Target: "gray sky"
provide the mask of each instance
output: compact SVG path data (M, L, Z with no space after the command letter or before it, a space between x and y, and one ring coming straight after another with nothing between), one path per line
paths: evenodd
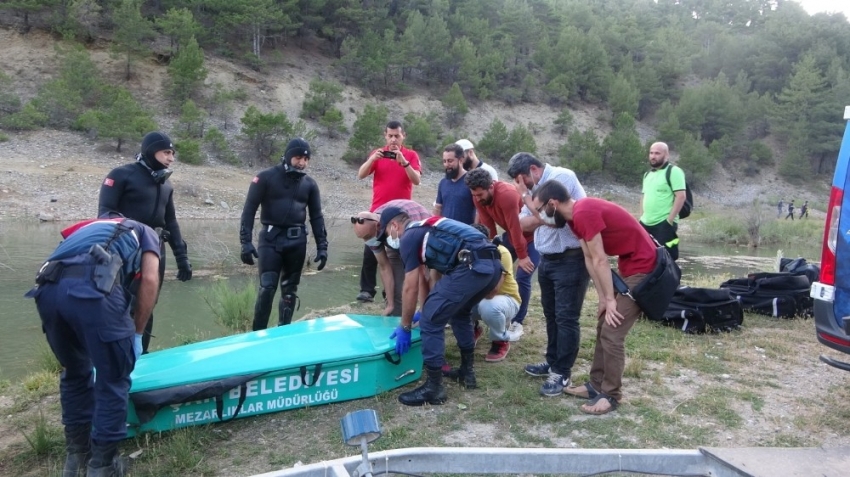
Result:
M821 12L833 13L838 12L843 12L846 18L850 19L850 1L846 0L796 0L809 14L813 14Z

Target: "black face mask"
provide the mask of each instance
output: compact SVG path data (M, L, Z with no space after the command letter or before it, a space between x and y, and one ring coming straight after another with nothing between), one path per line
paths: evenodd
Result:
M163 168L155 170L150 167L147 160L140 154L137 157L137 161L145 167L150 174L155 183L162 185L172 175L173 171L168 168Z

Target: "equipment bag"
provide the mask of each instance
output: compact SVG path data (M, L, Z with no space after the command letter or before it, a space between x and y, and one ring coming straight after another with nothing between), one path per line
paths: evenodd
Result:
M631 293L634 299L649 320L663 321L665 312L680 283L681 271L672 259L664 246L656 248L656 264L654 270L632 289Z
M780 258L780 272L787 272L796 275L805 275L808 279L810 285L819 279L820 269L817 265L807 263L805 258L800 257L795 259L785 258Z
M720 288L729 290L741 304L744 310L773 317L792 318L798 316L812 316L813 300L810 296L810 284L808 278L804 275L796 275L789 273L752 273L746 278L731 279L721 284Z
M743 310L741 305L728 289L715 289L683 287L676 291L664 316L664 324L677 328L686 333L699 333L723 331L729 331L739 328L743 321Z
M427 267L444 274L458 264L458 253L465 247L475 245L479 247L492 246L485 235L469 225L450 219L436 216L420 221L410 223L407 228L421 227L426 226L430 228L423 242L420 256Z

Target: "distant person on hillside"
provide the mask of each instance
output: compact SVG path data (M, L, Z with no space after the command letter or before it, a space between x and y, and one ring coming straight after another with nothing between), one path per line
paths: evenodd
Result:
M780 199L777 204L777 218L780 218L784 210L784 205L785 205L782 199Z
M681 168L668 163L669 150L667 144L659 141L651 145L649 155L650 170L644 174L642 190L640 222L649 234L666 247L674 261L678 258L678 252L679 238L677 234L677 227L678 215L686 199L686 184L685 175Z
M282 291L279 306L279 326L290 324L298 301L296 294L305 260L307 245L306 222L308 215L317 250L314 262L319 262L317 269L321 270L325 267L328 257L328 241L322 212L320 194L316 181L305 172L311 156L310 145L302 138L295 138L289 142L279 165L261 171L251 181L242 213L240 225L241 260L245 265L254 265L254 258L258 258L258 271L260 284L254 310L253 331L266 329L271 311L277 287ZM259 250L253 246L253 230L256 212L259 207L261 228L258 239Z
M372 201L369 211L374 212L381 206L392 200L399 199L412 200L412 187L421 183L421 167L419 157L415 151L404 146L405 131L400 121L391 121L386 124L384 135L386 143L383 147L374 150L358 170L358 179L363 179L373 174L373 188ZM362 264L360 275L360 291L356 298L360 302L372 302L376 293L376 277L378 265L375 255L368 246L364 246Z
M785 218L786 220L790 217L793 222L794 218L794 200L791 200L788 205L788 212Z
M800 214L799 218L801 219L805 216L807 219L808 217L808 201L805 201L800 210Z
M463 166L466 171L470 171L479 168L487 171L495 182L499 180L498 173L495 168L485 163L478 158L475 152L473 143L467 139L461 139L456 142L457 145L461 146L464 152L464 161Z
M173 197L174 189L169 179L172 173L170 167L174 161L176 152L171 139L163 132L149 132L142 140L140 153L136 155L136 162L118 167L109 172L101 185L98 204L98 216L119 214L124 217L135 220L155 230L160 238L159 284L161 288L165 271L165 242L169 243L178 267L177 279L184 282L192 279L192 268L188 258L187 245L183 238L177 221ZM142 341L143 353L147 353L152 334L153 314L147 321Z

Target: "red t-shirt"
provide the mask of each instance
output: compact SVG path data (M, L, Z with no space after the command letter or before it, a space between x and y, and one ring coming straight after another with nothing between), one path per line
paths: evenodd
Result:
M494 181L493 200L490 205L485 206L474 200L479 217L479 221L490 230L491 239L496 235L496 223L507 231L512 245L516 251L518 258L523 259L528 257L527 248L527 243L533 241L533 233L524 234L520 224L519 213L523 203L514 186L505 182Z
M654 269L656 260L656 247L649 235L635 218L627 210L616 204L599 198L585 198L575 202L573 209L573 220L567 223L578 238L585 241L591 241L597 234L601 234L604 251L609 256L617 256L619 272L624 278L639 273L649 273Z
M404 168L392 159L379 158L373 164L370 172L374 174L373 181L373 197L370 212L374 212L377 208L391 200L400 199L411 200L413 185ZM406 160L414 170L422 172L418 154L413 150L402 147L401 152Z

